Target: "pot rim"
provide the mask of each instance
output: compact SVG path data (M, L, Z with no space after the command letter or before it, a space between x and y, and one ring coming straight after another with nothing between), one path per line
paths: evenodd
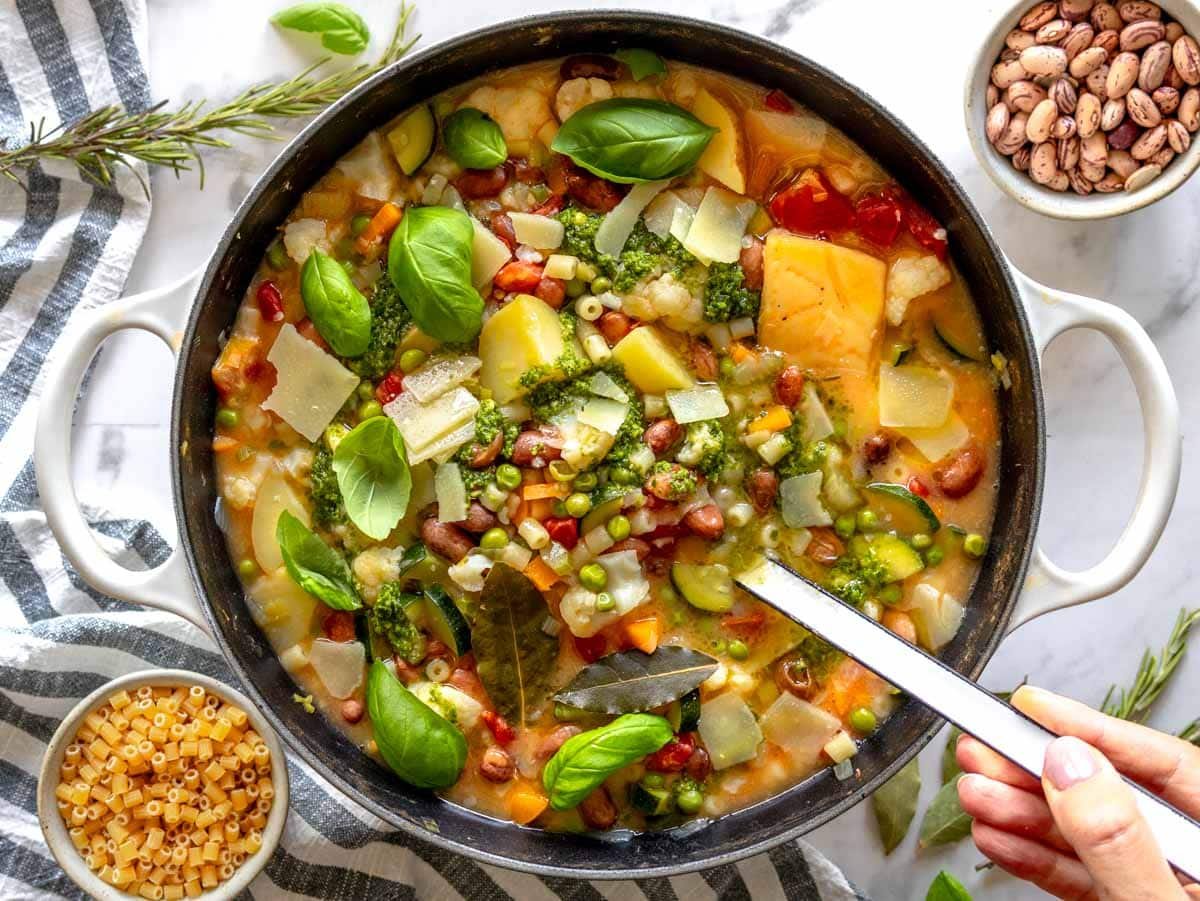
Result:
M949 169L911 130L859 87L799 53L767 39L717 23L657 12L605 9L528 15L466 32L430 46L396 62L360 84L313 119L278 154L237 207L208 260L194 299L206 298L216 287L217 270L233 244L241 239L241 226L247 214L274 183L292 157L331 121L387 80L418 69L429 60L466 48L486 37L507 34L527 44L538 29L567 29L586 32L589 26L614 22L654 29L692 29L804 68L823 81L831 81L865 105L902 143L920 150L919 165L942 179L959 215L971 222L988 248L1012 303L1015 324L1029 370L1034 409L1030 412L1036 426L1035 459L1020 464L1033 479L1027 541L1015 557L1011 587L1001 606L995 628L978 646L977 658L964 674L977 681L1004 636L1035 548L1033 541L1042 505L1045 459L1045 425L1039 359L1024 301L1013 277L1011 266L979 213ZM512 858L423 827L362 793L338 772L329 768L286 726L246 672L227 640L202 583L189 520L183 507L184 483L180 454L171 453L172 490L179 535L191 580L223 656L229 661L250 695L290 748L349 799L406 834L444 850L499 867L540 876L592 880L637 879L681 875L733 863L789 842L827 823L857 805L904 766L938 733L945 721L917 704L917 714L931 717L930 725L886 766L846 796L797 825L750 844L698 860L649 866L577 867ZM171 413L171 447L179 447L184 434L180 416L186 357L193 346L203 304L194 302L188 315L177 366ZM776 798L776 794L720 818L740 816ZM791 792L821 776L818 772L780 794ZM459 805L452 806L487 821L495 819ZM655 44L656 38L648 33L645 44ZM697 63L724 72L720 65ZM530 828L505 823L514 830Z

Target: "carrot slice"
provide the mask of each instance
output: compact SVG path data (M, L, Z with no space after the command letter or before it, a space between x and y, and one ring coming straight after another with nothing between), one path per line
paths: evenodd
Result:
M530 787L520 786L512 790L507 798L510 816L515 823L526 825L534 820L546 809L549 801L546 797Z
M660 635L660 626L657 617L627 622L624 627L626 636L632 645L647 654L652 654L657 647Z
M540 591L545 591L559 581L561 577L545 562L541 556L535 554L525 568L523 572Z
M792 422L791 412L784 405L777 405L768 409L761 415L751 420L747 427L747 432L767 431L774 432L782 431L790 426Z
M240 441L227 436L219 435L212 440L212 448L215 453L225 453L234 450L240 446Z
M401 208L392 203L387 202L377 211L358 238L356 244L356 249L361 253L367 253L377 241L391 234L401 220L402 214Z
M556 499L565 498L569 492L567 486L563 483L551 482L533 483L524 485L522 489L523 498L527 501L533 501L541 499Z

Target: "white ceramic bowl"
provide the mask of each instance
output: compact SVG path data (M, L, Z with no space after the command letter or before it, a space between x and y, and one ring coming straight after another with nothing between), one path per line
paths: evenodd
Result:
M972 148L982 167L999 187L1020 203L1040 213L1061 219L1078 220L1102 219L1120 215L1142 208L1169 194L1186 181L1200 165L1200 134L1195 135L1188 150L1174 159L1157 179L1136 191L1082 196L1070 190L1060 193L1040 185L1013 167L1010 158L1002 155L987 141L984 128L987 110L985 95L992 67L1005 45L1005 38L1036 0L1020 0L1010 5L983 42L981 50L966 80L964 98L965 123ZM1200 38L1200 8L1186 0L1155 0L1162 9L1181 24L1190 35Z
M203 901L228 901L243 891L263 867L278 845L286 819L289 803L289 786L286 761L280 741L268 722L244 695L209 677L185 670L153 669L130 673L107 683L82 700L63 720L48 745L39 776L37 800L39 821L49 849L68 876L88 895L100 901L128 901L134 896L105 882L89 869L72 843L56 803L55 792L66 747L71 743L84 717L105 702L110 695L123 689L132 690L145 685L172 687L198 685L240 707L269 749L272 759L272 778L275 794L259 851L247 858L230 879L200 896Z

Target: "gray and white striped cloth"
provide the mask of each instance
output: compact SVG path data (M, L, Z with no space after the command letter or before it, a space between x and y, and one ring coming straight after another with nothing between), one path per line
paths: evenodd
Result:
M150 204L136 178L127 172L112 189L86 184L66 170L30 172L26 191L0 178L0 898L84 897L57 867L42 840L35 812L36 777L47 740L75 701L117 675L147 667L168 665L189 668L235 684L236 679L205 636L179 618L137 609L93 591L74 573L48 531L37 494L31 457L41 367L71 316L119 297L148 222ZM738 864L681 877L618 884L542 879L475 863L404 836L341 796L305 765L291 758L292 807L282 845L250 889L255 897L507 899L663 899L746 898L849 899L860 897L833 865L805 843L794 843ZM141 110L151 102L145 69L147 26L144 0L1 0L0 13L0 139L20 144L32 121L65 122L110 102ZM153 566L165 559L169 548L150 524L92 513L92 524L115 556L131 568Z

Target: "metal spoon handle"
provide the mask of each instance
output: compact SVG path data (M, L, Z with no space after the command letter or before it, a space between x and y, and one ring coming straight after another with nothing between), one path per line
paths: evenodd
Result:
M1056 735L930 655L918 649L868 617L830 595L781 564L768 560L766 565L738 578L743 589L839 648L891 684L919 700L1026 771L1040 779L1046 750ZM1200 823L1126 779L1135 791L1139 807L1167 859L1178 871L1200 881Z

